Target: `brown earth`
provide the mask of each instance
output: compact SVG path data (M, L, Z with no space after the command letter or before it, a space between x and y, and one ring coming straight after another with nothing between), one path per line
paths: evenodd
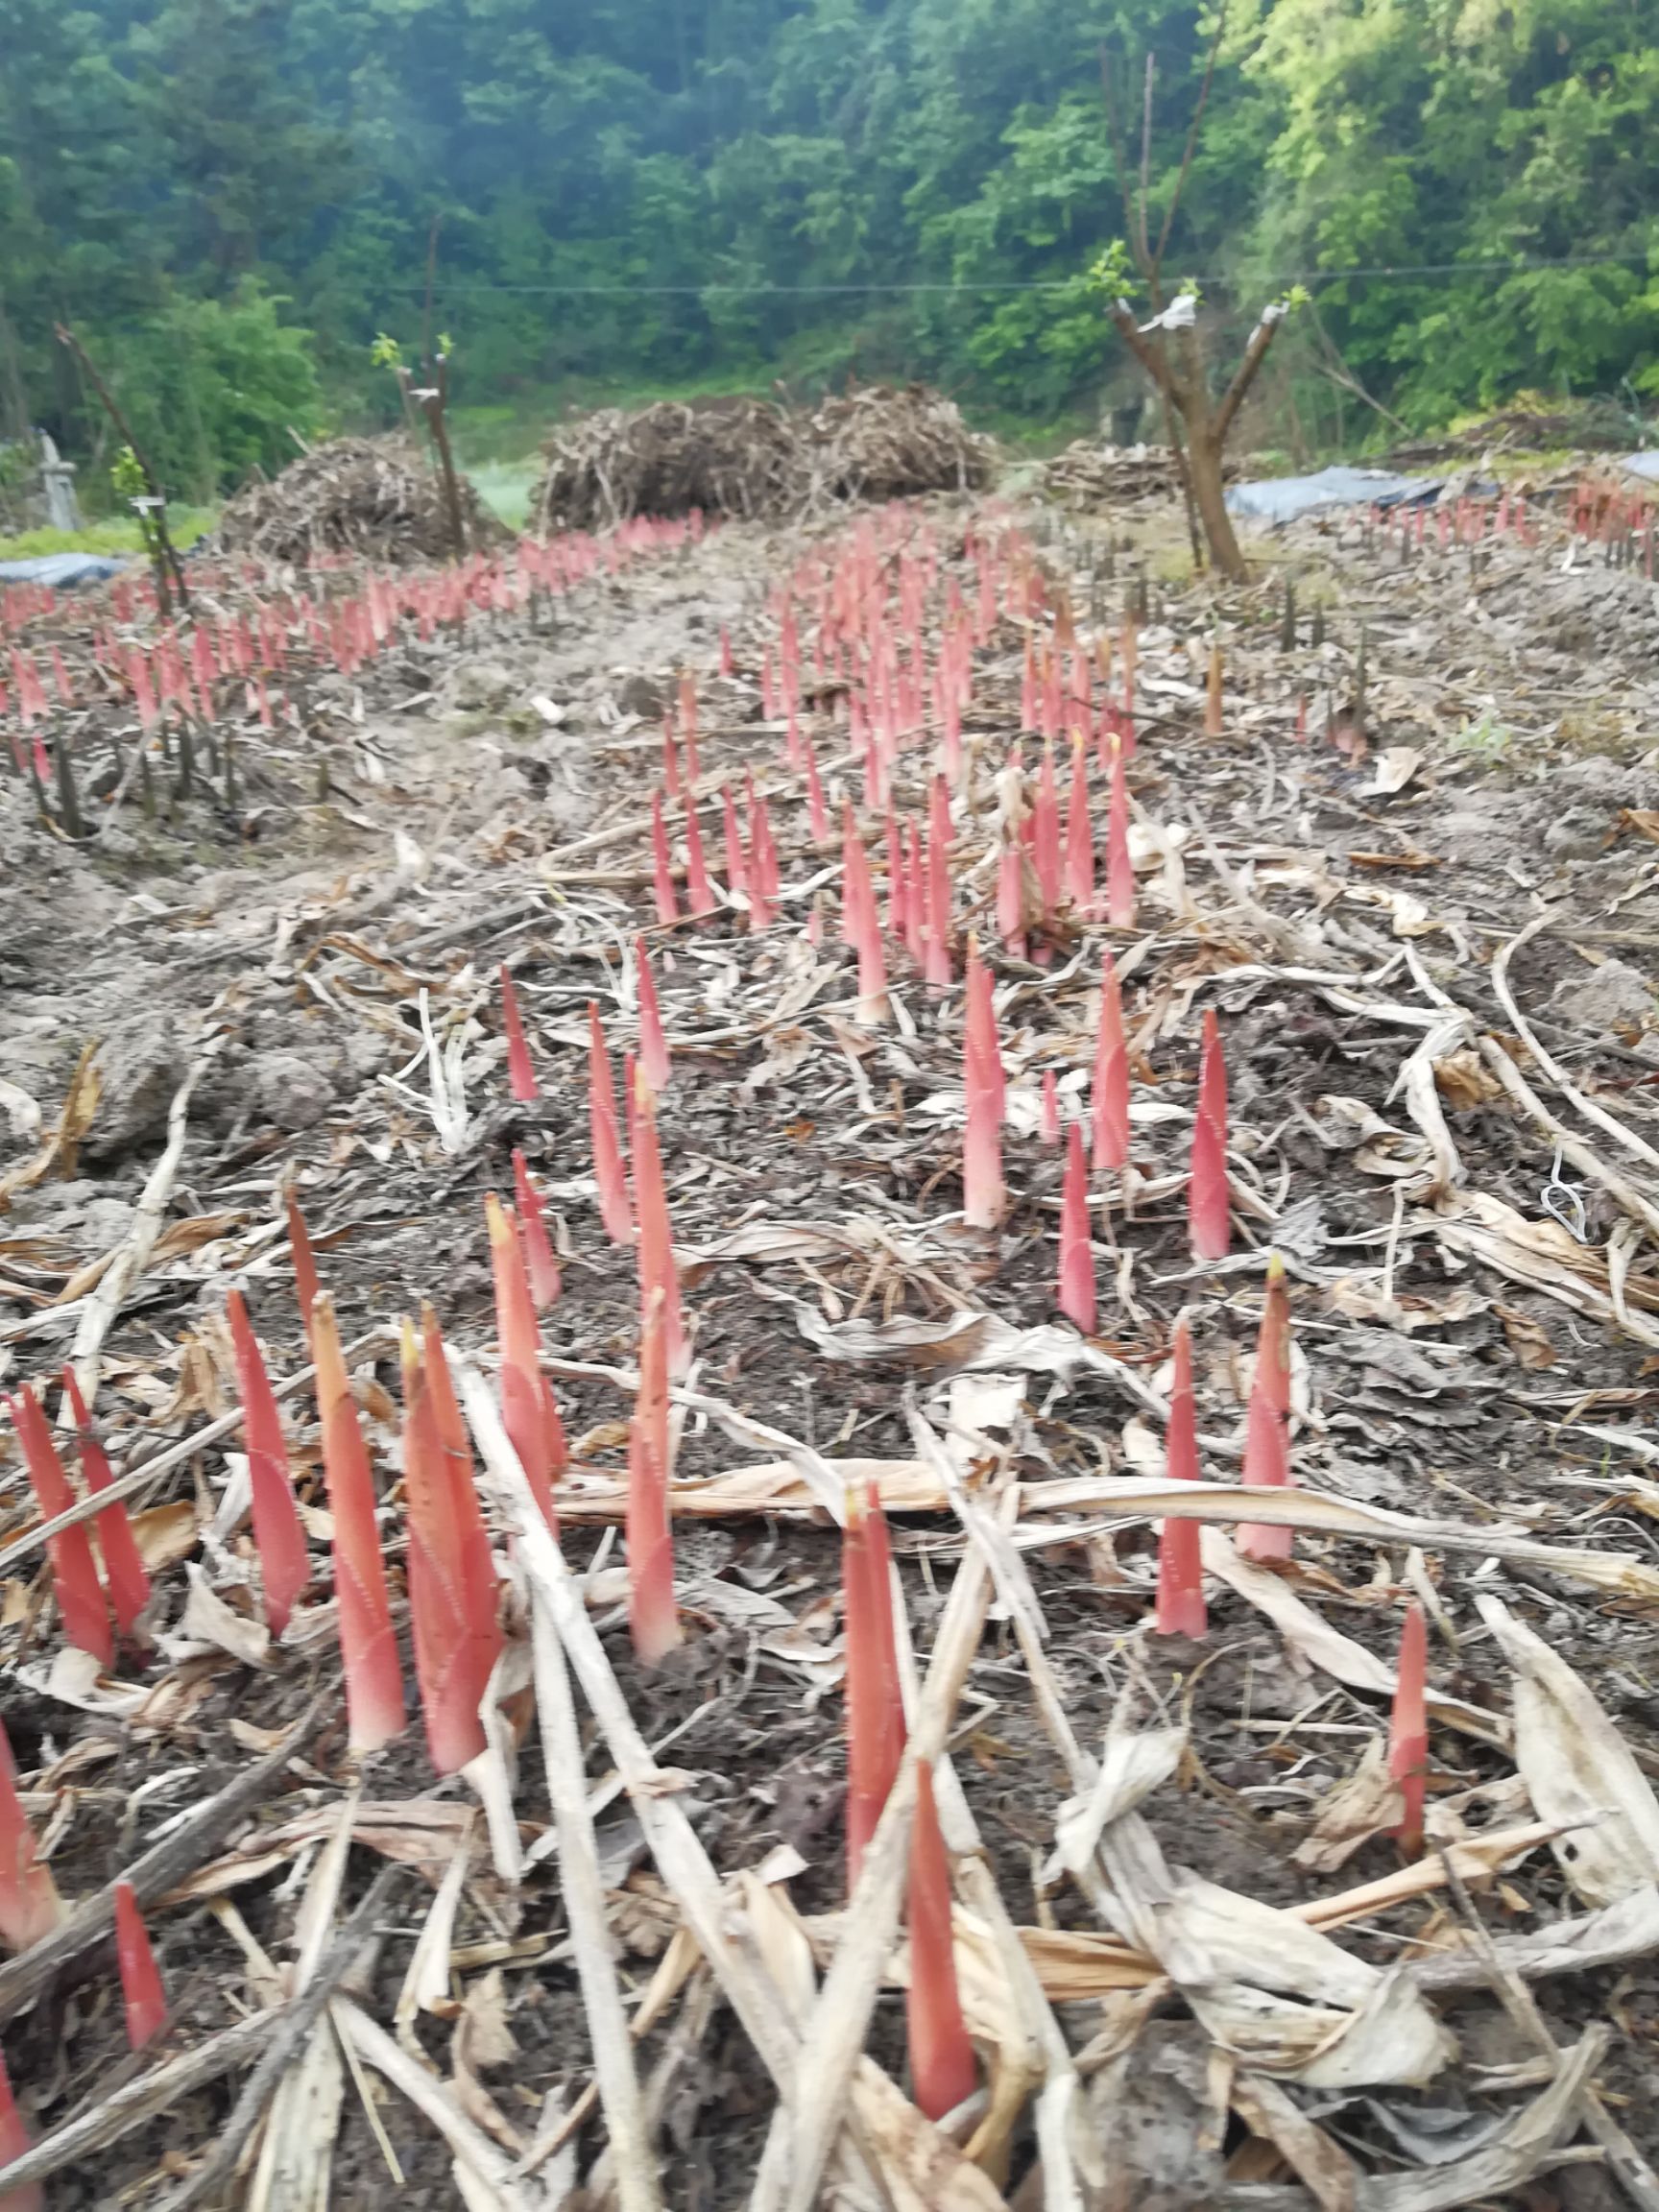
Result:
M942 1009L906 975L902 1029L862 1033L839 975L778 1017L806 957L797 900L770 931L652 928L646 806L663 709L688 667L697 678L705 772L771 789L787 880L835 867L810 845L756 686L775 587L828 535L733 527L436 641L294 686L301 726L237 736L244 788L234 808L210 792L148 822L132 799L74 846L36 820L27 784L0 783L2 1070L23 1102L0 1178L49 1132L84 1046L99 1038L103 1094L73 1171L15 1190L0 1227L0 1358L11 1389L67 1357L78 1316L49 1301L123 1240L186 1069L204 1062L167 1213L168 1242L127 1297L107 1344L99 1407L118 1470L232 1405L225 1289L243 1284L275 1373L303 1362L276 1193L294 1175L349 1341L429 1297L469 1355L493 1335L482 1199L523 1149L561 1224L565 1289L543 1330L565 1424L581 1466L618 1471L636 1337L632 1258L604 1241L591 1193L584 1011L596 998L615 1041L636 1035L624 949L650 928L674 1084L661 1109L699 1389L831 1456L908 1460L907 1392L942 1423L949 1379L899 1327L981 1309L1021 1332L1053 1322L1058 1157L1022 1133L1006 1163L1016 1206L999 1238L972 1238L947 1218L960 1205L955 1124L939 1100L961 1084L955 994ZM1460 1195L1500 1199L1527 1224L1552 1182L1552 1146L1483 1078L1474 1049L1442 1051L1438 1094L1461 1166L1438 1210L1403 1064L1423 1035L1424 976L1529 1065L1493 985L1493 958L1539 913L1511 987L1537 1036L1578 1086L1659 1144L1659 733L1655 601L1647 581L1564 542L1405 556L1357 517L1263 543L1263 582L1214 601L1201 587L1155 582L1140 640L1139 748L1130 779L1143 821L1183 847L1192 912L1160 902L1151 872L1142 929L1059 933L1047 965L1001 959L1003 1042L1017 1094L1093 1048L1089 985L1109 933L1127 977L1142 1198L1113 1212L1098 1347L1133 1378L1153 1379L1186 1307L1200 1349L1200 1434L1216 1479L1234 1479L1261 1253L1194 1267L1181 1196L1200 1012L1221 1010L1248 1234L1286 1256L1308 1398L1295 1455L1310 1491L1651 1561L1652 1254L1627 1246L1630 1328L1611 1317L1596 1262L1623 1216L1594 1181L1555 1164L1583 1205L1588 1258L1553 1255L1534 1285L1474 1259L1455 1236ZM1215 1589L1202 1648L1147 1634L1154 1531L1106 1513L1027 1552L1066 1713L1093 1751L1115 1718L1186 1722L1185 1761L1142 1809L1171 1862L1278 1907L1382 1876L1398 1863L1381 1833L1336 1874L1296 1863L1319 1804L1356 1765L1384 1712L1342 1687L1239 1595ZM575 1524L565 1543L644 1737L723 1877L796 1853L789 1894L807 1915L841 1904L843 1768L833 1531L785 1515L680 1523L685 1651L654 1675L631 1659L614 1540ZM64 1896L114 1876L338 1673L326 1636L259 1671L206 1653L128 1650L117 1671L149 1703L80 1710L43 1686L59 1648L37 1556L12 1570L0 1627L3 1715ZM554 1867L493 1873L481 1840L455 1928L460 2019L420 2016L418 2044L446 2082L460 2038L487 2032L469 2109L511 2159L592 2062ZM1090 2076L1091 2123L1111 2144L1126 2203L1310 2202L1237 2116L1217 2118L1205 2037L1173 1995L1136 2043ZM1431 1669L1443 1692L1508 1711L1510 1670L1472 1606L1497 1595L1569 1659L1649 1774L1659 1772L1652 1606L1479 1551L1430 1553L1456 1647L1436 1637ZM1097 1928L1078 1890L1043 1873L1070 1785L1034 1711L1025 1656L995 1614L976 1656L951 1749L1004 1904L1017 1924ZM669 2202L712 2209L746 2202L773 2101L734 2018L696 1978L643 2050ZM1535 2056L1489 1989L1441 1999L1459 2063L1423 2090L1297 2091L1304 2111L1370 2174L1421 2173L1421 2135L1523 2104L1493 2070ZM312 1849L249 1884L155 1910L150 1924L175 2009L166 2049L198 2043L259 2002L243 1936L291 1960ZM96 2103L125 2059L108 1952L91 1952L3 2037L32 2132ZM1024 1479L1132 1472L1138 1397L1110 1369L1063 1376L1009 1354L1022 1409L1003 1447ZM1549 2033L1608 2025L1606 2106L1651 2158L1659 1980L1650 1958L1535 1984ZM158 2201L215 2141L236 2079L175 2104L48 2186L55 2208ZM1391 1665L1408 1563L1403 1547L1303 1535L1289 1587ZM599 1816L624 1993L648 1986L678 1917L624 1798ZM1088 633L1092 600L1105 626L1140 562L1111 520L1040 525L1039 554ZM1436 1731L1432 1792L1472 1834L1529 1817L1512 1757L1493 1744ZM237 1609L252 1612L247 1533L207 1533L228 1469L213 1443L135 1503L193 1507L192 1554ZM387 2027L450 1843L402 1880L360 1980L359 2002ZM459 2203L448 2154L428 2124L376 2076L367 2093L396 2163L397 2201ZM895 1530L912 1633L924 1659L964 1544L950 1516L902 1518ZM1533 1851L1477 1899L1495 1932L1531 1932L1579 1908L1548 1851ZM977 659L971 752L998 763L1015 732L1022 637L1005 623ZM332 2158L337 2207L382 2202L394 2176L349 2077ZM351 1778L332 1718L251 1832L337 1807ZM1393 1966L1454 1938L1444 1894L1388 1907L1343 1941ZM417 1728L363 1774L365 1797L470 1804L462 1783L434 1784ZM441 1149L420 1023L463 1040L467 1129ZM531 1032L541 1098L508 1098L493 979L509 962ZM359 1372L388 1490L397 1474L394 1343ZM1620 2201L1592 2163L1486 2201L1587 2207ZM677 1469L683 1482L749 1463L716 1420L691 1413ZM515 1808L528 1847L550 1821L534 1727ZM1074 2051L1120 2022L1122 1998L1061 2006ZM302 1493L322 1504L318 1439L307 1397L290 1440ZM902 1998L881 1999L869 2049L903 2079ZM1224 639L1224 733L1202 733L1212 626ZM971 510L941 501L917 512L949 564ZM180 1556L157 1573L156 1623L175 1629L186 1592ZM1651 1196L1657 1180L1597 1129L1567 1118ZM1276 571L1296 577L1296 644L1281 644ZM9 1541L31 1525L20 1471L6 1466ZM1362 733L1353 731L1355 649L1366 630ZM366 1888L374 1854L353 1851L345 1902ZM584 2176L604 2140L592 2121L574 2137ZM584 1713L591 1786L611 1760Z

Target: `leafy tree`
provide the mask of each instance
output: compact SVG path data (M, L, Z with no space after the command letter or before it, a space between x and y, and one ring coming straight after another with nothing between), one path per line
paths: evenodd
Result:
M1659 13L1647 0L1616 12L1590 0L1521 0L1502 7L1452 0L1281 0L1267 12L1249 72L1285 102L1259 233L1272 258L1347 272L1319 288L1320 310L1353 365L1392 392L1395 408L1424 425L1530 384L1565 391L1605 388L1623 375L1649 376L1659 331L1647 266L1659 237L1647 147L1659 105Z
M113 382L137 438L174 498L185 494L204 504L258 469L271 474L296 456L296 437L310 440L324 420L321 394L307 335L278 319L283 304L250 277L226 301L174 295L161 310L127 333Z
M374 331L417 326L433 217L443 216L435 309L465 343L454 364L459 405L578 382L638 385L880 373L932 375L963 396L1042 419L1105 397L1126 373L1081 275L1123 222L1096 75L1101 45L1159 55L1145 151L1151 203L1168 205L1210 43L1216 0L0 0L0 424L34 419L86 456L103 431L52 324L73 324L131 397L155 387L145 433L192 486L282 457L272 380L302 397L290 327L309 328L317 378L354 416L395 421L397 393L367 362ZM1229 0L1228 26L1166 248L1166 266L1204 277L1204 344L1216 360L1246 339L1252 305L1301 276L1316 295L1319 364L1415 425L1523 390L1659 389L1659 208L1647 152L1659 120L1659 0ZM256 297L287 302L262 328L272 362L257 376L230 338ZM1139 188L1142 84L1123 87L1130 165ZM200 301L218 302L230 325L191 320ZM187 322L189 369L167 351Z

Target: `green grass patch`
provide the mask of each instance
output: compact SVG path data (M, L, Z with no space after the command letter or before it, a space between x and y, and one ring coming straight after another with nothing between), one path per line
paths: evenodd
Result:
M24 560L64 553L82 552L118 557L142 557L143 548L136 518L110 517L90 521L75 532L42 528L0 538L0 560ZM220 510L216 507L168 506L168 527L175 545L182 551L192 545L216 524Z
M507 527L516 531L523 530L529 518L532 496L542 472L539 456L533 455L515 461L496 460L475 463L465 469L483 501Z

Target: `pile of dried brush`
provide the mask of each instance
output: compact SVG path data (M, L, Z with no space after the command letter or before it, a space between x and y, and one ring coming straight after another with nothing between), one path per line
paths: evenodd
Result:
M707 514L750 517L780 511L793 474L795 436L784 410L762 400L734 397L690 402L661 401L640 410L603 409L575 419L553 433L543 448L548 468L532 510L540 531L603 528L638 515L672 517L699 509Z
M1046 495L1071 505L1090 507L1178 492L1179 480L1168 446L1141 445L1121 447L1086 439L1073 442L1044 465L1043 485ZM1230 482L1239 473L1237 463L1225 461L1223 474Z
M809 505L826 498L882 500L932 491L981 489L992 477L998 454L993 441L969 430L955 403L925 384L902 388L873 386L827 398L801 422L802 503Z
M273 479L255 478L235 494L223 511L216 541L221 549L281 564L303 565L323 555L348 553L383 562L413 564L449 558L452 544L442 482L435 466L401 434L372 439L342 437L311 448ZM497 541L506 534L464 476L461 492L469 552Z
M533 510L538 529L603 528L640 514L670 517L697 508L709 515L749 517L801 515L835 501L891 498L928 491L978 488L989 481L997 453L992 442L970 431L953 402L924 386L865 388L802 412L754 398L727 397L686 403L662 401L639 411L605 410L579 418L552 434L544 448L548 468Z
M1382 457L1387 465L1397 467L1435 466L1495 455L1626 452L1645 442L1640 425L1618 402L1603 398L1574 399L1552 409L1529 404L1524 397L1510 406L1492 412L1437 437L1398 445Z

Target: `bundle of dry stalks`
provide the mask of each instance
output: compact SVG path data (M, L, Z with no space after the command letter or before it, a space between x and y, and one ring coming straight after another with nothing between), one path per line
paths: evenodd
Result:
M1179 480L1168 446L1157 445L1118 446L1084 438L1070 443L1045 465L1043 482L1047 495L1071 505L1085 507L1179 492ZM1230 482L1239 474L1238 465L1231 459L1224 464L1224 477Z
M556 431L545 445L547 470L533 509L539 530L607 527L638 515L675 516L692 511L746 518L807 514L834 501L887 498L928 491L978 488L989 480L995 461L994 443L970 431L953 402L924 385L904 388L873 387L826 399L808 413L738 396L686 403L664 400L639 411L604 410L579 418Z
M373 439L339 438L311 448L273 479L252 481L226 505L216 539L221 549L278 563L303 565L325 554L347 553L404 565L444 559L453 551L440 477L403 435L396 434ZM460 479L469 550L478 550L506 535L469 481Z

